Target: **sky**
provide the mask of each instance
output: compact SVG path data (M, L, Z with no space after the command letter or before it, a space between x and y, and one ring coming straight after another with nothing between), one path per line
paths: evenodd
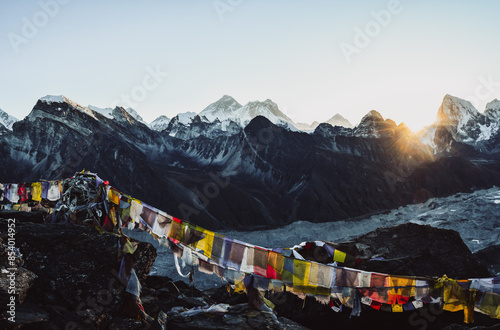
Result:
M470 101L482 112L487 102L500 97L500 46L499 1L480 1L371 0L367 1L289 0L156 0L134 1L27 0L0 2L0 108L20 119L28 115L38 99L46 95L63 95L84 106L113 107L117 105L133 108L149 123L162 114L171 117L186 111L198 112L227 93L243 105L250 101L272 99L279 108L296 122L326 121L338 112L356 125L369 110L377 110L386 118L405 123L414 130L432 123L444 96L450 94Z

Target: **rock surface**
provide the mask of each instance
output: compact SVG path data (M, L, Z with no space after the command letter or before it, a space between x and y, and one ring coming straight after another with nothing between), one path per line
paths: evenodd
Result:
M23 308L19 313L19 321L23 321L27 324L59 328L72 327L91 327L104 328L112 319L111 315L117 315L123 302L122 297L123 287L116 278L119 269L118 238L112 235L101 235L95 229L84 226L65 223L41 224L23 221L28 220L20 215L15 217L16 225L15 244L22 254L24 265L17 270L16 285L20 292L17 304ZM142 243L138 246L135 269L140 276L148 273L156 255L155 250L148 244ZM7 220L0 218L0 236L5 242L7 230ZM13 218L10 213L7 218ZM4 311L2 303L2 315Z

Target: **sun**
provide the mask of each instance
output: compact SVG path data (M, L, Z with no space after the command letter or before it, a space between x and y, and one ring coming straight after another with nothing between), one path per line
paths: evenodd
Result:
M424 118L412 118L404 122L409 129L414 133L417 133L426 127L432 124L432 122L430 122Z

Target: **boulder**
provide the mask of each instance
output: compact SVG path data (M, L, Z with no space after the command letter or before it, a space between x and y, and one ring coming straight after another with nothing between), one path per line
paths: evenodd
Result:
M340 250L363 260L356 267L360 269L397 275L422 276L433 276L440 277L446 274L449 278L460 279L492 276L486 266L473 255L456 231L437 228L427 225L420 225L408 223L386 228L380 228L349 241L333 245Z

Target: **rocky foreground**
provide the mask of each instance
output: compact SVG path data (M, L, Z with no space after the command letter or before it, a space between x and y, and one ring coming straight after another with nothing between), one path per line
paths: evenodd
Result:
M360 317L349 318L350 308L344 308L339 313L309 297L304 300L290 293L266 293L265 297L274 305L274 313L253 309L246 294L236 294L221 283L221 288L202 292L196 288L196 273L193 286L163 277L147 276L156 257L156 250L149 243L140 243L134 255L134 268L142 284L141 302L145 312L153 319L138 318L128 307L125 289L118 279L120 257L117 236L102 235L90 227L65 223L43 224L43 215L38 213L4 213L0 214L0 265L2 269L0 276L0 310L4 318L9 318L6 308L10 298L8 294L10 279L7 248L9 220L15 218L15 246L20 251L15 260L15 288L16 292L15 325L1 319L0 328L35 329L273 329L334 328L344 329L359 328L410 329L460 329L465 328L500 329L500 321L475 312L475 323L471 326L463 325L463 312L445 312L436 307L428 307L404 313L387 313L364 306ZM472 254L455 231L412 224L405 224L394 227L378 229L349 241L337 244L337 248L362 259L376 257L380 260L360 262L358 268L374 271L402 275L448 276L454 278L472 278L493 276L492 271L500 266L500 244Z

